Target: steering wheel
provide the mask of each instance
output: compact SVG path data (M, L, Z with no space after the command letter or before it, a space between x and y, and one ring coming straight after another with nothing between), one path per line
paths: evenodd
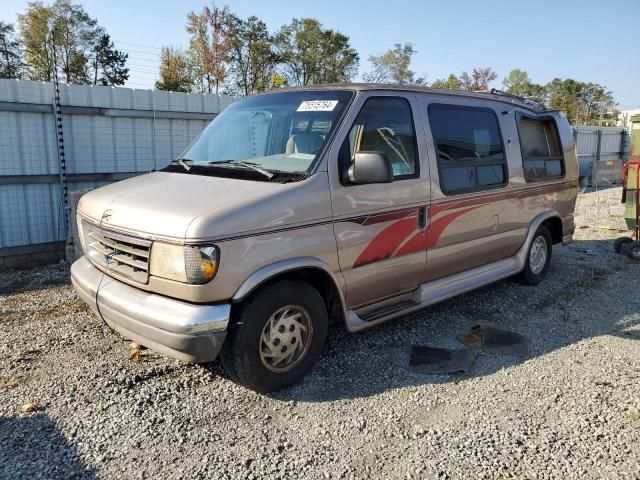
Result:
M438 155L448 161L453 162L455 161L454 158L449 155L445 153L441 150L438 150Z

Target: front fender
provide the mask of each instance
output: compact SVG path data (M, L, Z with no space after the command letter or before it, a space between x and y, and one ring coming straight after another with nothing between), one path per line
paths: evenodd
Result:
M343 310L345 305L344 294L345 286L342 278L334 274L326 264L317 258L309 257L296 257L298 258L285 259L266 266L262 267L250 275L235 292L232 298L233 303L240 302L261 285L270 280L285 273L291 272L304 269L317 269L328 275L333 282L340 296L340 300Z

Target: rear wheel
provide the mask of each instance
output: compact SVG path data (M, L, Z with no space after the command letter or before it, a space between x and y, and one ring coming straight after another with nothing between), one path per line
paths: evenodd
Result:
M328 316L323 298L314 287L304 282L290 281L286 280L271 284L260 290L242 303L235 312L222 350L222 362L227 372L235 382L262 393L273 391L295 383L309 371L320 355L327 335Z
M624 245L634 241L633 240L633 239L627 236L623 236L625 237L620 237L615 240L614 243L614 251L619 254L622 253L622 249Z
M524 268L517 278L518 282L528 285L536 285L542 281L548 270L550 263L552 252L552 238L549 229L542 224L537 230L532 239L526 259Z

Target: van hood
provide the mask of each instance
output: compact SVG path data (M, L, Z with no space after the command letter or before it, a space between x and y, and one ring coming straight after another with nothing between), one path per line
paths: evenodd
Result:
M154 172L111 184L87 193L81 197L78 207L79 213L95 223L102 223L104 227L152 239L165 239L175 241L195 241L210 240L329 219L331 215L329 189L326 172L319 172L302 181L283 184L181 173Z

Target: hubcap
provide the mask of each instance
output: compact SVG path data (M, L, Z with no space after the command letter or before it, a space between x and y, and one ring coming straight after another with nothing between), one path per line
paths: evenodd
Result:
M547 243L544 237L540 236L533 241L530 252L529 260L530 264L530 268L533 273L537 275L543 270L547 260Z
M292 369L306 354L310 346L312 335L312 325L309 315L305 309L299 306L288 305L279 309L270 316L263 329L259 343L259 350L261 361L266 368L274 372L281 373Z

